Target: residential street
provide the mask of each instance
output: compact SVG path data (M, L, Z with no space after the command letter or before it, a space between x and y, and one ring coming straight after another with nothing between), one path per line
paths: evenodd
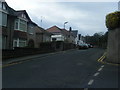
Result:
M35 58L33 60L25 62L18 64L13 65L6 67L4 67L2 72L3 76L2 77L3 81L2 82L3 88L118 88L118 66L103 64L102 64L96 61L103 55L104 51L104 49L94 48L89 48L91 49L81 50L76 50L60 52L60 53L51 54L45 57Z

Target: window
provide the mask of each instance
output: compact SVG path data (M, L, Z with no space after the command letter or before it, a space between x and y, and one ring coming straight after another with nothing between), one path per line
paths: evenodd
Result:
M14 40L13 43L13 47L17 47L17 40Z
M26 33L27 29L27 22L23 20L20 19L20 30L25 31Z
M27 22L23 20L20 19L16 19L15 22L15 29L18 30L26 32L27 30Z
M0 12L0 26L2 26L2 12Z
M25 47L26 45L26 40L19 40L19 47Z
M18 30L19 28L19 23L17 18L15 21L15 29Z
M56 38L52 38L52 41L56 41L57 39Z
M7 14L6 14L2 12L0 12L0 25L3 26L7 26Z
M22 13L21 17L25 18L27 17L23 14Z
M6 10L6 7L3 3L3 9Z
M34 32L33 28L35 28L33 26L29 26L29 31L28 29L29 34L33 34Z
M2 2L0 0L0 9L2 9Z
M2 14L2 25L5 26L7 25L7 14L3 13Z
M2 36L2 49L6 49L7 39L7 37L6 36Z
M14 47L25 47L26 45L26 40L24 40L17 38L19 39L14 39L13 46Z

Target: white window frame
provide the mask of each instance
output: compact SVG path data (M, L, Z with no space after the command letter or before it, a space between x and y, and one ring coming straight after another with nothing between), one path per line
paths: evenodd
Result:
M25 40L19 40L19 47L21 47L20 45L20 41L21 42L25 44L24 47L27 45L27 41Z
M14 25L15 23L14 30L22 31L23 32L27 32L27 28L28 24L27 26L27 21L23 19L19 18L16 19ZM26 22L26 30L21 30L20 27L20 22L21 24L20 20L22 20ZM16 20L18 20L18 29L16 29Z
M16 39L14 39L13 42L13 49L15 46L15 42L17 42L17 47L21 47L20 44L20 42L24 42L25 43L24 48L27 44L27 40L23 40L18 38Z
M7 17L8 19L7 14L7 13L0 11L1 15L0 18L1 16L0 25L1 26L5 26L6 28L7 24ZM5 17L6 17L4 21L5 23L4 25L3 22L3 15L6 15Z

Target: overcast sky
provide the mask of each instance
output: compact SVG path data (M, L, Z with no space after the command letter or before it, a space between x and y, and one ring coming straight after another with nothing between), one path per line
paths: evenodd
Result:
M107 30L107 28L105 26L105 17L107 13L113 12L118 10L118 3L116 2L40 2L40 0L6 0L9 6L16 10L26 10L28 13L30 17L34 22L40 26L41 26L46 29L52 26L56 25L61 28L63 28L64 24L64 22L68 22L66 25L66 29L69 29L69 27L72 27L73 30L78 30L80 34L85 35L92 35L97 32L106 32ZM42 22L41 24L41 20L42 18Z

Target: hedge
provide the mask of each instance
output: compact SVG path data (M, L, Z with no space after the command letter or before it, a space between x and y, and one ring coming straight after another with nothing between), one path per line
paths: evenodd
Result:
M116 12L111 13L106 16L106 27L109 29L107 30L112 30L117 28L120 27L120 11L116 11Z

